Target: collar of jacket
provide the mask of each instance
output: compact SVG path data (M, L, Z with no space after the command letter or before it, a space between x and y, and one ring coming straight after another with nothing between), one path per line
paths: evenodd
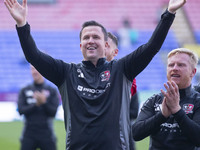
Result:
M105 64L106 60L106 58L99 58L99 59L96 66L90 61L82 61L84 67L91 68L97 68Z
M191 89L192 91L191 84L190 86L184 89L179 89L180 96L181 98L187 96L189 96L191 93Z

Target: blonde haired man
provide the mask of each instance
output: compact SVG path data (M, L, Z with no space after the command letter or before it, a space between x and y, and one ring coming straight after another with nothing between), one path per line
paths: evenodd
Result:
M173 50L168 54L167 65L167 77L168 81L164 85L167 91L161 90L161 93L155 95L150 98L145 102L137 119L135 123L132 127L133 131L133 136L136 141L141 140L146 137L150 136L150 141L149 150L194 150L196 146L200 146L200 137L199 139L200 131L200 94L194 90L191 86L191 82L196 72L196 66L198 61L198 57L195 53L188 49L182 48L177 49Z

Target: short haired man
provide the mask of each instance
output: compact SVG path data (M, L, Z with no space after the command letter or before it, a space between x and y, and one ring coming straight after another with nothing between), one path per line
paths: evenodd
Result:
M127 94L123 99L127 105L131 105L129 106L125 106L129 109L127 109L122 112L126 111L128 111L124 113L130 114L130 118L128 117L121 118L122 120L125 119L123 122L127 122L131 125L137 117L138 113L139 106L138 97L137 92L136 94L137 88L136 83L136 79L134 79L131 87L127 88ZM118 55L118 40L116 36L110 32L108 32L108 46L106 50L106 57L107 61L111 61L115 58L114 57ZM135 148L134 142L131 137L129 140L130 141L129 144L130 150L134 150ZM130 84L126 85L129 86L130 86Z
M195 146L200 146L200 137L199 139L200 131L200 94L191 87L191 82L196 72L196 66L198 61L198 57L195 53L190 50L183 48L180 48L173 50L168 54L167 65L167 77L168 81L164 86L167 91L161 90L161 94L157 94L148 99L144 104L135 123L132 128L133 136L136 141L141 140L146 137L150 135L150 141L149 150L195 150Z
M33 83L30 84L21 89L19 93L18 100L18 110L20 114L25 116L24 128L22 133L21 142L21 150L35 150L39 148L42 150L56 150L56 138L54 133L53 124L53 120L56 114L59 103L59 99L57 90L51 86L46 83L44 77L31 65L30 67L33 80Z
M77 64L63 62L62 60L55 59L48 55L41 52L37 47L30 33L30 26L27 22L26 18L27 14L27 0L23 0L22 6L15 0L3 0L10 13L17 23L17 30L21 45L26 58L43 76L55 84L59 89L62 98L63 104L65 124L67 135L66 149L79 150L114 150L129 149L129 147L125 141L129 141L130 124L121 120L121 112L127 109L122 100L126 90L127 82L133 81L133 80L149 63L160 48L174 19L176 10L183 6L187 0L170 0L168 8L161 18L161 20L149 41L130 54L117 61L107 62L105 58L105 51L108 45L107 40L107 33L104 27L95 21L89 21L83 24L80 34L80 48L84 58L82 62ZM129 116L129 114L124 114L123 118ZM122 125L126 126L126 128L122 128Z

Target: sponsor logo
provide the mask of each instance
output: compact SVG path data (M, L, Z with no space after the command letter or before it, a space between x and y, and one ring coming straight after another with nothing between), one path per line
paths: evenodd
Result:
M183 110L184 110L186 114L193 113L193 111L194 105L192 104L184 104L183 106Z
M84 90L83 89L83 86L78 85L77 89L80 91Z
M160 125L163 127L172 128L179 128L179 127L178 123L172 123L174 124L168 123L164 123Z
M77 89L82 92L94 93L92 94L97 93L101 93L105 92L105 90L93 89L88 88L78 85Z
M161 105L163 104L154 103L156 104L154 105L155 111L161 111L162 109Z
M36 99L32 98L28 98L27 101L28 104L35 104L36 103Z
M161 127L160 131L173 133L178 132L182 132L180 129L179 125L177 124L179 123L163 123L162 125L161 123Z
M108 70L109 71L105 71L100 74L101 80L102 81L108 81L110 78L110 71Z
M25 95L28 97L32 97L34 93L33 92L32 90L27 90L26 92L25 90Z
M81 69L77 69L79 79L80 78L84 78L84 74L82 73Z
M105 89L93 89L86 87L84 87L80 85L77 86L77 90L83 93L81 94L84 95L96 97L97 94L100 94L105 92L108 87L110 87L110 83L107 83Z

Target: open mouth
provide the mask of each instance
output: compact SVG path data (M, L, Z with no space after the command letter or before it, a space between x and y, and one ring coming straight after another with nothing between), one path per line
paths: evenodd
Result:
M91 47L91 46L87 48L87 50L96 50L96 47L92 47L94 46Z
M181 76L178 74L172 74L171 77L175 78L179 78Z

